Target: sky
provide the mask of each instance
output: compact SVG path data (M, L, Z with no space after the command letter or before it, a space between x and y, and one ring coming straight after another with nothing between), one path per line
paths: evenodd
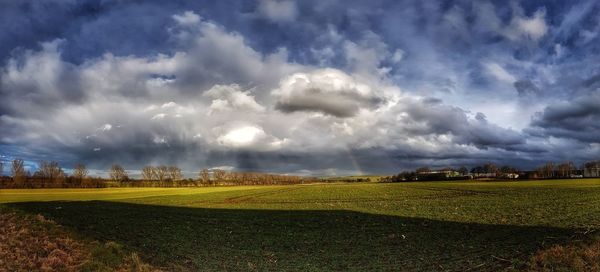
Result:
M116 162L135 172L145 165L178 164L189 175L203 168L284 173L303 175L337 175L393 173L422 166L437 167L467 167L489 162L528 170L550 161L572 161L578 164L600 158L600 3L596 1L376 1L240 1L71 1L0 0L0 160L24 159L32 170L40 160L55 160L67 169L80 162L100 172Z

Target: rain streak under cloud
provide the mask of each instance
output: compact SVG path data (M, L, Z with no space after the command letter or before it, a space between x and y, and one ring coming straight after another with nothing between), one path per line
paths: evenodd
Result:
M176 164L191 172L204 167L301 174L391 173L420 166L468 166L486 161L527 168L557 159L581 162L600 157L600 4L596 1L374 1L258 1L54 1L13 1L3 3L0 16L0 160L22 158L33 164L41 160L56 160L67 168L81 161L93 169L105 169L115 162L136 170L147 164Z

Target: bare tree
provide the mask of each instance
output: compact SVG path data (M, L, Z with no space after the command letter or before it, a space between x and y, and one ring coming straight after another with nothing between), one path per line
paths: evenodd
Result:
M12 170L11 168L13 177L21 175L25 175L24 162L22 159L16 159L12 161L12 166L11 164Z
M555 176L555 170L559 170L560 173L560 169L557 168L559 167L556 167L554 162L549 162L536 169L535 173L538 178L551 178Z
M484 171L489 174L497 174L498 170L498 168L495 164L491 163L486 163L483 167Z
M21 159L14 159L12 162L11 168L13 177L15 183L20 184L22 184L25 180L26 174L24 166L24 161Z
M84 179L88 174L89 172L84 164L80 163L76 165L75 166L73 169L73 177L74 177L80 180Z
M156 178L156 171L155 167L151 166L145 166L142 170L142 179L150 181L151 180L155 180Z
M553 162L548 162L543 166L545 174L545 177L548 178L554 177L555 163Z
M1 160L0 162L0 177L1 177L3 176L4 164Z
M576 168L575 164L571 161L569 161L568 164L569 177L571 177L571 176L576 169Z
M35 177L55 183L59 183L63 182L65 177L64 173L62 169L57 162L53 161L47 162L48 161L43 161L39 163L38 170L34 174Z
M205 184L210 184L210 174L208 170L209 169L202 169L199 174L199 177L202 183Z
M171 179L173 181L177 181L182 179L182 176L181 169L175 166L170 166L168 167L167 168L167 172L169 179Z
M572 172L575 168L574 164L573 163L569 161L558 165L556 166L556 170L557 170L560 177L570 177L572 173Z
M432 170L428 167L421 167L415 170L417 171L415 172L420 173L429 172Z
M168 176L168 167L163 165L160 166L156 167L155 166L155 171L156 179L160 181L164 181Z
M215 179L215 182L219 183L224 181L227 174L228 173L224 170L220 169L216 169L213 171L213 175Z
M110 173L109 172L110 178L114 181L123 181L128 179L127 173L123 167L117 164L115 164L111 166Z

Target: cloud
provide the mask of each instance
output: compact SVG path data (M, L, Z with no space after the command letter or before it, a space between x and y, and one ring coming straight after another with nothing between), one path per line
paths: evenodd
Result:
M307 111L319 112L342 118L354 116L362 109L371 109L379 104L383 100L372 87L356 80L350 76L336 69L321 69L315 70L310 73L299 73L293 74L283 79L278 88L271 93L278 98L277 108L282 111L286 112Z
M4 98L0 102L1 108L0 113L7 111L15 115L25 115L38 113L37 108L54 107L70 103L75 103L83 101L86 95L81 88L77 72L74 66L63 61L59 52L59 48L63 41L58 39L53 41L42 43L40 51L36 52L28 50L20 55L10 59L5 67L1 70L0 79L0 95Z
M255 125L242 125L240 126L234 127L227 130L221 135L217 138L217 142L221 145L228 147L236 148L240 148L257 147L258 144L272 145L275 142L271 139L272 136L267 135L262 128ZM221 128L217 128L218 131Z
M525 44L531 42L536 43L548 33L549 27L546 21L546 9L542 7L538 9L530 16L526 16L523 7L517 2L510 2L510 9L511 14L509 22L505 24L502 18L498 16L498 10L496 6L490 2L486 1L479 1L473 4L473 8L477 22L476 30L489 34L493 33L505 38L512 42ZM465 16L460 16L459 19L465 18Z
M489 75L502 82L510 84L513 84L516 80L515 76L514 76L501 66L499 64L492 62L485 62L487 63L483 63L483 65Z
M99 128L99 130L104 131L110 131L112 129L112 125L107 123L108 124L105 124Z
M297 9L296 5L294 1L284 0L260 0L257 8L258 12L266 18L272 21L277 22L290 22L295 20L297 15Z
M561 102L550 105L541 112L535 115L532 121L532 128L528 130L532 134L546 137L550 136L571 139L575 139L585 143L600 143L600 122L597 121L600 119L600 93L596 92L587 96L579 98L571 102Z
M147 164L179 164L190 171L203 167L231 166L236 170L244 169L303 173L355 173L361 170L390 173L407 166L452 166L490 161L527 167L559 157L585 159L598 155L597 101L598 39L597 3L590 1L583 4L534 2L495 5L488 1L468 2L461 1L416 3L401 1L361 2L285 1L229 2L226 8L215 2L105 2L97 3L57 3L45 11L43 6L32 2L27 13L10 4L0 11L0 22L19 22L2 24L0 34L0 142L2 155L26 157L30 160L56 158L67 163L83 161L102 169L117 161L132 169ZM56 19L44 14L52 11Z
M413 136L434 135L439 135L447 138L447 144L460 144L471 145L483 149L494 147L505 149L512 149L519 145L525 144L525 138L518 132L510 129L506 129L490 123L486 119L485 115L478 113L473 117L469 117L469 113L460 108L446 105L437 100L418 98L403 98L392 110L396 115L397 130L402 133Z
M172 29L172 33L181 48L182 52L172 57L177 65L172 73L176 78L177 87L188 92L196 92L200 89L209 89L214 83L225 84L237 84L241 83L268 84L275 82L284 74L300 69L299 65L287 62L287 52L282 49L270 54L263 54L248 46L243 36L235 32L228 32L221 26L209 21L202 21L193 26L181 29Z
M540 88L535 85L532 81L528 80L518 80L513 83L513 84L519 95L520 96L537 96L541 94L541 92Z
M250 91L242 91L240 86L236 84L229 85L216 85L214 86L202 95L213 98L210 108L210 112L216 111L237 110L244 110L260 112L264 111L266 109L256 102L255 98L250 93Z
M545 20L546 12L543 8L535 12L531 17L518 16L514 16L509 27L502 32L508 38L512 40L528 39L536 42L546 34L548 30Z
M199 23L201 19L201 17L192 11L186 11L182 14L176 14L171 17L179 24L183 26L191 26L195 25Z
M398 63L404 58L405 52L401 49L396 49L393 55L392 56L392 60L394 63Z
M501 19L497 15L495 5L488 1L478 1L473 3L473 8L476 18L476 30L483 32L496 32L500 31L502 23Z

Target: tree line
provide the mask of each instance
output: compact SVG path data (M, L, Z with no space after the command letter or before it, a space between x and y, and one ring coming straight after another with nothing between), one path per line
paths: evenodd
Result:
M396 182L426 180L441 180L464 179L490 178L497 179L539 179L562 178L579 178L584 177L584 173L599 173L600 169L600 161L594 161L585 163L581 167L577 167L573 162L568 161L563 163L548 162L538 167L531 171L525 171L509 166L498 166L493 163L488 163L473 167L469 170L465 166L458 168L452 168L450 167L434 170L428 167L422 167L412 171L403 171L398 174L381 178L380 181L387 182Z
M16 159L10 162L10 170L11 176L4 176L4 163L0 162L0 188L96 188L107 187L104 179L93 177L89 177L87 168L82 164L75 165L71 175L66 174L57 162L51 161L44 161L40 162L35 172L31 173L25 169L25 162L21 159Z
M73 167L70 174L65 173L57 161L41 161L33 174L26 170L25 163L22 159L15 159L7 165L0 161L0 188L91 188L114 187L176 187L234 185L254 185L297 184L319 182L341 182L345 179L321 179L310 177L252 172L236 172L219 169L201 169L194 178L184 178L180 167L161 165L157 166L147 165L141 171L141 177L136 179L130 177L128 172L119 164L112 165L108 171L108 178L92 177L84 164L80 163ZM443 180L484 178L501 179L507 178L532 179L565 178L577 178L584 177L584 173L600 176L600 160L584 163L579 169L573 162L565 162L561 163L549 162L531 171L523 171L510 166L498 166L492 163L488 163L468 169L467 167L453 168L448 167L435 170L428 167L422 167L412 171L404 171L395 175L379 178L380 182L396 182L424 180ZM9 169L10 176L3 176L5 167ZM351 182L359 182L363 179L352 179Z
M130 177L128 171L118 164L112 165L108 170L108 179L90 176L89 171L84 164L80 163L74 166L69 176L56 161L43 161L39 163L36 171L32 174L26 171L23 159L15 159L10 164L10 170L11 176L3 176L4 164L0 161L0 188L91 188L114 187L175 187L241 185L257 185L298 184L322 181L312 177L306 177L255 172L236 172L219 169L203 169L198 172L195 178L184 178L181 169L176 166L169 166L163 165L155 166L147 165L141 171L141 177L136 179Z
M583 177L583 171L586 167L585 163L581 168L576 167L571 161L562 163L549 162L537 168L530 173L530 178L564 178L579 177Z

